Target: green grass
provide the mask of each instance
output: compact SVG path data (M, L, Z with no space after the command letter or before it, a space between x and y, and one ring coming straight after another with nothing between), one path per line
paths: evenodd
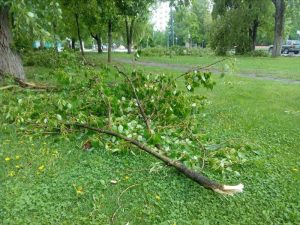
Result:
M95 149L91 152L84 152L81 147L82 142L89 133L84 134L78 133L68 140L56 135L34 136L25 133L13 125L7 128L0 127L0 224L111 224L111 219L115 213L114 224L179 224L247 224L298 224L300 216L299 211L299 175L300 167L299 160L300 138L300 84L284 84L274 81L264 81L227 75L223 80L216 77L217 85L213 91L201 90L198 94L205 94L211 103L207 105L199 119L203 125L202 133L204 138L213 142L232 142L249 148L248 160L239 170L240 176L225 176L206 167L205 173L214 178L223 182L236 184L242 181L245 185L245 192L232 197L225 197L207 190L179 174L171 168L166 167L156 172L149 172L157 160L146 154L137 150L132 153L113 153L100 149ZM47 68L26 68L29 78L47 82ZM12 102L29 94L37 94L30 91L0 91L0 99L7 96ZM163 69L156 68L154 72L171 72ZM111 184L110 180L118 180L118 184ZM15 176L8 176L12 171L16 172ZM8 156L11 160L5 161ZM18 164L21 168L17 169Z
M236 60L234 69L236 74L240 73L254 75L262 77L285 78L295 80L300 80L300 57L281 57L277 58L265 57L256 57L239 56L235 57L228 57ZM142 57L137 61L142 62L153 62L167 64L172 64L170 70L175 71L179 69L177 67L172 69L172 65L181 65L193 67L201 65L208 65L222 59L222 57L212 56L197 57L193 56L174 56L171 58L167 56L157 57ZM113 56L114 60L121 59L125 59L132 60L134 55L130 55L122 53L114 53ZM106 58L106 53L100 56L94 53L88 55L88 57L96 62L100 61L104 62ZM213 67L217 69L222 69L222 64Z

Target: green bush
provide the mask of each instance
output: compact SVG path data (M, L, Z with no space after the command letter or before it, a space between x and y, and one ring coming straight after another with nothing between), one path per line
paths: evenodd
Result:
M256 51L252 51L249 55L255 57L268 57L269 55L268 51L264 50L254 50Z
M52 68L57 68L61 67L78 65L79 60L80 61L79 57L76 53L68 51L56 52L56 51L52 49L50 50L40 50L24 52L22 55L23 62L25 66L36 66Z
M141 55L144 56L168 56L172 55L183 56L189 55L187 56L198 56L202 57L202 56L214 54L213 53L210 49L206 48L205 49L201 48L188 48L180 46L172 46L171 48L167 49L162 47L146 48L141 50Z
M168 50L166 48L160 47L155 47L151 48L146 48L141 50L141 55L144 56L163 56L168 55Z

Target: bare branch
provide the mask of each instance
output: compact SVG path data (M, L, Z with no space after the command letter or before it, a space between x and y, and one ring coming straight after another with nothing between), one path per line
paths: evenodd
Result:
M224 58L220 60L219 60L208 65L202 66L198 66L193 68L178 76L173 80L176 80L182 77L187 75L192 72L196 71L200 71L206 69L207 69L215 65L224 61L228 60L228 58Z

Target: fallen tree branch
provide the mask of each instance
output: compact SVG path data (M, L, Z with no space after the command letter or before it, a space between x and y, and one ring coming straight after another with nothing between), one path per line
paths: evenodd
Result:
M15 88L20 86L16 85L8 85L6 86L0 87L0 90L5 90Z
M33 89L44 90L51 91L49 90L54 90L58 89L54 86L49 86L41 85L33 83L27 82L21 79L14 77L15 82L19 84L22 88L26 88Z
M180 162L169 158L165 156L160 154L155 150L151 148L136 140L127 137L113 131L99 128L92 127L84 124L80 124L76 123L77 124L64 124L70 126L74 126L105 134L119 138L128 142L134 145L140 149L150 154L158 159L162 161L166 164L175 168L186 176L199 184L204 187L212 190L219 193L232 195L233 194L238 193L243 191L243 184L241 184L234 186L223 185L211 180L204 176L190 169Z

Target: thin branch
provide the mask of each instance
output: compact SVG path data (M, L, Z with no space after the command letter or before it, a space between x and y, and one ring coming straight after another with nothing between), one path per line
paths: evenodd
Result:
M206 69L207 69L215 65L224 61L228 60L228 58L224 58L220 60L219 60L208 65L202 66L203 67L198 66L193 68L178 76L173 80L176 80L182 77L187 75L192 72L196 71L200 71Z
M121 71L116 65L114 67L117 69L118 73L124 76L125 78L129 83L133 91L135 98L137 102L140 113L143 119L149 133L150 134L151 134L151 130L150 121L146 114L141 102L138 97L136 89L132 81L125 72Z
M121 207L120 200L124 193L130 189L134 187L139 185L140 184L135 184L133 185L132 185L128 187L124 190L123 190L119 196L117 201L118 207L113 214L111 220L112 224L114 223L114 219L118 211Z
M111 128L112 126L112 110L111 103L108 97L102 92L100 92L101 97L103 98L104 102L106 102L106 104L108 108L107 117L108 115L108 127Z
M220 60L219 60L208 65L202 66L198 66L194 68L190 69L182 74L174 78L172 81L175 81L182 77L183 77L191 73L191 72L198 71L199 71L210 68L210 67L222 62L228 60L228 58L224 58ZM160 95L159 94L160 98L158 100L159 103L161 97L162 97L164 93L167 89L168 88L170 87L170 82L169 85L165 85L161 90ZM154 110L150 117L150 119L153 119L155 110ZM156 110L156 107L155 108Z

